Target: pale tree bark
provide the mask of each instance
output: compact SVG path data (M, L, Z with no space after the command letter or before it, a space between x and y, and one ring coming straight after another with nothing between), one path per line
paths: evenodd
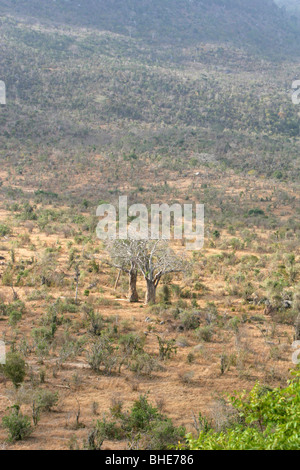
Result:
M139 302L139 299L137 289L137 279L138 273L135 267L133 267L129 272L129 302L131 303L135 303Z
M146 283L147 287L145 303L148 304L155 304L156 302L156 291L157 287L154 282L148 279L147 278Z
M111 266L113 266L119 270L118 277L115 286L116 291L121 272L123 272L129 275L129 282L128 299L130 303L134 303L139 301L137 289L137 283L138 271L137 266L135 261L134 250L134 244L132 241L122 240L115 240L107 244L107 246L111 260Z

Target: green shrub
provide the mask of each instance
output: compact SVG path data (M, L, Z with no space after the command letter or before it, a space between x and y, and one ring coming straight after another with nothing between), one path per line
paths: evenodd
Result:
M162 303L166 304L170 304L171 298L171 292L169 287L166 283L165 285L163 285L159 294L159 299Z
M175 345L176 341L174 339L170 340L166 340L161 337L157 335L156 335L158 340L159 348L159 356L160 360L164 361L170 359L171 359L172 356L177 354L177 346Z
M118 361L118 359L115 355L115 349L109 338L105 336L101 336L94 343L91 348L91 350L88 354L88 362L90 366L94 371L98 372L102 369L104 373L110 375L112 372Z
M130 414L127 419L127 426L128 430L132 430L139 431L143 430L149 426L152 422L157 420L160 416L157 409L155 408L149 403L146 395L141 395L139 399L135 401Z
M200 323L200 320L199 315L196 314L191 312L184 312L180 314L180 319L182 327L186 330L194 330L198 328Z
M28 437L32 432L32 427L30 422L30 418L21 414L19 406L15 406L11 408L10 413L2 419L2 426L6 429L8 433L9 439L12 442L16 441L20 441Z
M196 331L196 335L197 339L206 342L210 342L212 341L213 333L213 328L210 326L206 326L201 328L200 328Z
M153 407L148 401L147 395L142 395L134 403L130 411L124 413L121 411L122 407L117 409L117 414L113 413L114 421L109 421L105 419L97 422L95 427L90 435L93 439L89 448L95 448L95 441L102 444L105 439L113 439L122 440L127 439L131 442L138 442L138 447L145 450L166 450L173 446L185 436L185 428L176 428L171 421L159 412L157 408ZM99 448L99 443L96 447Z
M14 386L18 388L23 381L26 375L26 364L23 358L18 353L14 352L8 352L6 359L6 363L3 367L3 371L6 377L13 382Z
M58 402L59 397L57 392L52 392L48 390L40 390L37 395L36 401L36 405L39 410L42 411L50 412L54 406L56 406Z
M135 351L130 362L130 370L138 375L144 375L150 377L151 377L153 371L161 370L158 361L146 352Z
M145 343L145 336L141 336L135 333L127 333L129 334L122 335L119 340L119 344L120 344L124 353L128 355L128 354L132 354L134 351L138 351L143 352L144 347Z
M170 419L160 420L154 422L151 427L151 431L147 433L144 437L143 442L143 448L150 450L167 450L176 445L179 441L183 439L185 434L185 429L182 427L176 428Z
M22 318L22 317L25 312L25 305L22 301L17 301L7 306L7 313L9 316L9 323L11 326L15 326Z
M300 403L300 374L298 371L295 375L295 379L289 382L287 387L283 389L279 388L272 390L257 384L249 394L245 392L230 398L231 406L237 411L239 418L236 424L224 431L220 432L216 432L212 429L205 430L200 433L197 439L194 439L192 435L187 435L187 444L189 450L299 450L300 442L300 421L299 417Z
M119 427L118 427L116 422L110 422L103 419L103 421L97 421L96 426L97 434L103 438L101 439L116 440L121 440L124 435L123 430Z
M8 226L0 224L0 236L3 237L9 235L11 232L10 228Z

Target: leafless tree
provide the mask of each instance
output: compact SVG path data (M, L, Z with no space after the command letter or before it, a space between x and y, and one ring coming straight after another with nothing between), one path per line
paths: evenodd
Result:
M167 241L163 240L116 240L109 245L109 250L113 265L125 272L129 273L129 298L131 302L137 301L138 297L136 289L136 284L138 272L140 270L145 279L147 288L146 297L146 304L152 303L156 303L156 290L163 276L172 273L178 273L184 271L187 264L185 260L177 255L169 246Z
M185 270L187 264L185 260L174 252L169 246L167 241L161 240L149 240L145 241L139 241L136 257L136 264L143 275L145 279L147 287L146 298L146 304L152 303L156 303L156 290L163 276L172 273L179 273Z
M108 243L107 247L110 255L112 265L121 271L126 272L129 276L129 291L128 296L129 302L134 303L139 301L137 289L137 283L138 271L136 261L137 254L137 250L138 246L136 241L131 240L115 240L115 241Z

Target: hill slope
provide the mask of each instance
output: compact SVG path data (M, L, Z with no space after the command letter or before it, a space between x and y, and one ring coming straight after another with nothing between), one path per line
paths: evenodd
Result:
M200 42L231 42L240 47L249 47L266 52L286 53L294 50L296 38L300 36L299 29L272 0L229 0L225 2L220 0L139 0L86 0L80 4L77 0L15 0L3 0L2 5L2 12L10 14L31 17L47 22L52 21L58 24L66 24L100 29L149 40L154 43L181 44L190 44Z

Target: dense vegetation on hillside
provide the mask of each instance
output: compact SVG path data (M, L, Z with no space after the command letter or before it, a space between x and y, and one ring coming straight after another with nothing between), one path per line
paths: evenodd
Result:
M86 0L79 4L77 0L66 1L62 0L55 1L39 0L4 0L2 7L5 12L17 11L18 14L63 24L91 27L149 40L160 45L167 43L172 44L189 44L203 42L230 42L238 46L248 46L269 53L290 53L291 49L297 52L294 42L299 36L297 24L292 22L275 4L272 0L226 0L189 0L109 0Z
M7 106L1 109L0 122L1 157L4 164L12 165L18 174L27 174L29 178L47 170L47 178L42 189L53 190L57 185L55 178L60 178L63 172L56 175L55 170L59 161L60 168L68 168L68 172L78 171L78 165L94 165L94 154L103 154L107 159L120 158L134 153L140 158L162 159L166 165L171 158L173 167L190 168L199 164L219 164L260 175L297 180L299 176L299 108L291 103L291 80L300 72L297 64L287 62L284 67L255 59L246 53L228 46L201 46L182 49L167 48L159 49L142 44L137 40L111 34L76 30L38 27L3 17L0 25L2 40L1 78L7 83Z

